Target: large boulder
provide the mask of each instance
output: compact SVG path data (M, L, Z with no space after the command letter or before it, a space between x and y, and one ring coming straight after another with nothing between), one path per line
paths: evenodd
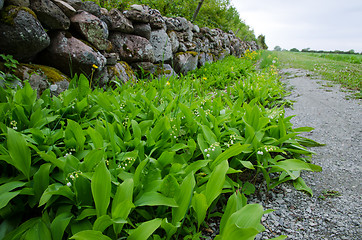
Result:
M155 58L153 48L149 41L145 38L139 36L123 33L115 32L110 35L110 41L111 41L115 51L119 53L121 60L129 62L154 62Z
M201 67L205 65L207 63L212 63L214 60L214 58L212 54L210 53L201 52L198 57L198 66Z
M23 7L29 7L30 5L30 1L28 0L6 0L6 5L11 5Z
M118 31L126 33L131 33L135 30L134 29L132 22L128 19L117 9L113 9L109 11L109 16L111 19L111 30L116 31Z
M133 24L134 30L134 34L145 38L149 40L150 40L151 34L151 27L149 23L135 23Z
M111 66L107 66L108 77L110 86L116 86L116 85L125 83L129 81L136 82L137 78L135 74L129 65L125 62L121 61L116 64L117 65Z
M84 6L84 2L83 4L82 0L61 0L65 2L71 6L77 11L79 10L83 10L85 8Z
M165 21L163 17L159 11L155 9L150 9L149 7L148 11L148 15L149 13L151 17L150 20L150 24L153 30L154 29L158 29L162 28L166 29L166 25Z
M85 3L84 1L81 9L99 18L101 17L101 7L97 4L95 2L89 1L85 1Z
M141 5L140 5L135 4L130 6L130 10L124 12L125 17L129 19L133 22L137 22L150 23L151 17L151 16L148 11L148 7Z
M188 72L196 69L198 65L198 53L190 51L186 52L180 52L176 54L175 53L173 64L174 62L174 68L177 73L180 73L184 75Z
M15 72L14 73L18 78L24 81L29 81L30 86L37 91L38 96L40 96L44 90L49 88L52 94L58 95L60 93L68 89L70 79L65 75L58 70L54 68L46 66L33 64L18 64Z
M110 41L109 43L108 38L109 33L107 25L97 17L85 11L81 11L81 12L73 16L71 19L72 24L77 30L86 40L92 44L99 50L109 50L111 47Z
M188 21L187 20L187 19L181 17L178 17L174 18L167 18L166 21L167 30L170 31L180 31L178 32L190 30L190 26Z
M99 52L95 50L89 46L85 43L75 38L69 33L62 31L54 34L51 38L51 43L49 47L45 50L42 53L41 59L49 65L54 67L60 70L70 76L75 73L82 73L90 77L92 73L101 72L106 64L106 58Z
M69 29L70 24L70 20L56 4L49 0L33 0L31 3L31 8L36 14L42 25L49 29L65 30Z
M172 49L173 54L174 53L178 51L180 43L178 40L177 35L175 31L169 31L168 34L170 41Z
M172 47L170 40L165 30L163 29L158 29L160 30L155 30L151 32L150 42L154 50L155 60L155 62L167 62L171 60L173 56Z
M35 56L38 53L47 47L50 43L49 37L40 23L36 18L34 12L28 8L22 7L9 6L3 9L2 16L0 23L0 52L13 55L17 59L23 61L32 60Z
M66 2L61 0L53 0L53 1L63 12L67 17L71 17L75 15L76 13L76 9Z

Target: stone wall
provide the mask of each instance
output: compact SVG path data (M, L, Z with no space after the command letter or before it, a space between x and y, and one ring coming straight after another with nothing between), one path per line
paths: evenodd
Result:
M76 73L82 73L95 80L100 87L104 86L114 81L123 81L136 80L136 72L149 73L158 76L180 74L184 74L208 62L217 61L229 55L241 57L246 50L258 50L256 42L245 42L236 37L232 32L226 33L218 29L200 28L185 19L180 17L172 18L163 17L158 10L152 9L147 6L135 5L131 6L130 10L122 12L116 9L108 10L101 8L93 2L83 2L79 0L4 0L0 0L1 17L0 22L0 54L12 54L14 58L23 63L16 72L19 78L28 78L31 85L41 91L49 87L55 94L63 91L68 85L69 77Z

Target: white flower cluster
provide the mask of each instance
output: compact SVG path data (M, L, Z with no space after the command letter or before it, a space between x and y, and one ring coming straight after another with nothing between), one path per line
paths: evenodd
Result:
M122 124L124 127L127 127L129 119L130 118L126 117L125 118Z
M72 185L71 181L73 181L80 176L78 175L83 173L80 171L76 171L78 172L74 172L69 175L70 181L67 176L66 181L67 181L66 185L69 187L73 186Z
M10 122L10 124L14 130L17 130L17 122L14 120Z
M175 139L177 139L177 132L178 130L175 124L174 126L173 124L172 129L172 133L171 131L170 136L174 138Z
M118 163L118 168L123 168L121 169L126 170L127 167L132 165L135 161L135 158L129 157L128 158L119 164Z
M120 106L120 109L124 109L125 108L125 104L123 102Z
M217 142L216 142L212 144L211 144L209 148L204 149L205 154L206 152L206 157L209 158L210 156L210 152L214 152L216 150L215 148L221 145Z
M198 110L196 108L194 111L194 115L197 117L201 116L200 115Z

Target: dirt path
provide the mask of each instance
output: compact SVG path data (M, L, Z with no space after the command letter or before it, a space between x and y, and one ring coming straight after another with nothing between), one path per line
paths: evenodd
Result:
M329 82L313 78L306 70L288 69L282 71L285 80L293 89L289 99L295 101L293 109L286 109L286 115L297 115L292 120L295 127L309 126L316 129L304 136L327 145L325 146L311 149L316 152L312 162L323 167L323 171L319 173L306 173L302 175L304 179L314 192L314 196L310 197L303 193L295 191L291 185L284 185L271 192L269 197L260 197L259 199L265 207L275 209L274 213L268 215L264 220L267 231L256 239L266 239L282 234L288 235L288 239L309 239L313 240L326 239L334 240L339 239L358 240L362 239L362 124L362 109L361 100L346 100L347 94L341 91L338 85L332 86ZM325 196L324 201L320 198Z

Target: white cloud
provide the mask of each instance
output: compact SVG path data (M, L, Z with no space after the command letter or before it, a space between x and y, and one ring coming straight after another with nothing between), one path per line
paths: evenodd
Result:
M307 47L318 50L348 50L353 49L362 53L362 0L301 0L297 1L279 0L272 1L268 0L245 1L235 0L230 0L239 12L242 19L254 30L256 35L262 34L266 36L266 42L271 50L277 45L287 49L294 47L301 49Z

